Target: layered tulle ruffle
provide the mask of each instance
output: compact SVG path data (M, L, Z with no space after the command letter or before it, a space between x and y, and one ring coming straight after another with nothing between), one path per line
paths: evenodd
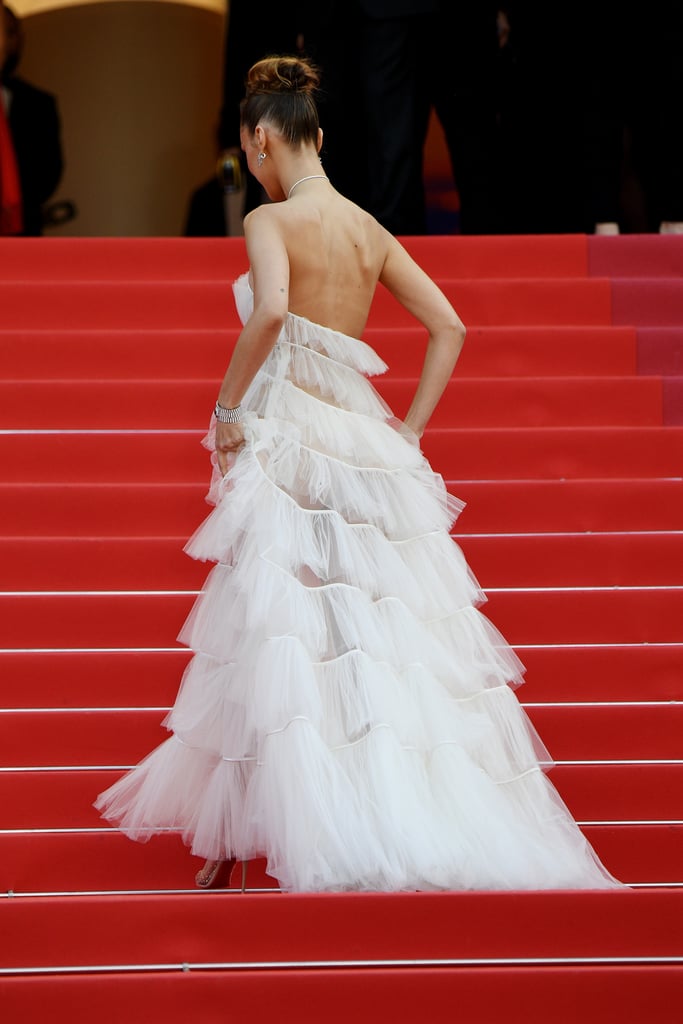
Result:
M414 437L397 421L365 376L386 368L369 346L290 314L278 342L244 398L246 443L225 479L215 469L209 499L217 505L187 545L189 555L216 562L179 638L195 651L166 724L173 735L98 799L98 807L136 840L164 830L180 831L194 852L209 858L264 856L283 888L303 891L355 889L604 887L617 884L602 867L544 773L551 758L513 693L524 668L501 635L479 609L486 599L448 530L462 508L424 458ZM250 294L244 278L235 289L242 319L249 315ZM204 443L213 448L213 424Z

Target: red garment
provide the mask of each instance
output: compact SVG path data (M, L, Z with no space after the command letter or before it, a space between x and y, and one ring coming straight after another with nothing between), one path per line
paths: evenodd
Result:
M19 176L15 151L3 103L0 96L0 235L16 235L21 233L23 228L21 186Z

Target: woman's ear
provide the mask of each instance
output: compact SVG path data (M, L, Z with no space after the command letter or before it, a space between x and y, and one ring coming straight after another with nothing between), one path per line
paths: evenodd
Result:
M317 143L317 152L320 153L322 147L323 141L323 132L321 128L318 128Z

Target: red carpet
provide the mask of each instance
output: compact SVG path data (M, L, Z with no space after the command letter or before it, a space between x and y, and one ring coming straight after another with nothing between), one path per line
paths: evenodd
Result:
M491 427L515 422L520 426L559 426L660 425L662 420L662 382L654 377L592 377L464 378L451 381L432 421L434 427L455 425L466 427ZM35 419L31 404L37 401L54 428L77 430L157 429L162 415L168 429L190 429L198 423L215 397L215 378L184 380L84 380L0 381L0 427L32 429ZM397 415L406 414L414 389L414 378L391 377L377 381L377 388ZM127 390L125 406L119 402L122 386Z
M447 480L511 480L589 478L671 478L683 461L683 427L553 427L525 428L512 425L508 427L484 428L433 427L423 440L423 450ZM199 442L205 431L163 431L158 427L143 433L124 431L108 433L60 431L38 435L32 433L0 435L0 459L10 480L20 483L81 483L184 482L205 480L207 461Z
M0 890L0 934L0 1000L6 1019L39 1019L48 1003L51 1021L122 1020L270 1021L287 1000L286 1020L311 1021L449 1019L478 1022L677 1021L683 972L683 634L683 239L672 236L448 238L407 239L415 258L440 282L469 327L459 368L424 440L424 449L453 492L468 502L453 532L490 598L484 610L517 647L528 672L519 695L557 762L551 777L608 868L635 889L614 893L490 893L280 896L259 861L249 866L249 894L187 892L198 864L172 835L141 846L104 827L91 805L94 796L166 734L160 725L189 656L174 639L207 569L184 556L182 546L206 512L207 457L199 442L238 327L228 283L246 267L240 240L86 239L0 241L0 465ZM423 337L387 295L379 294L365 335L392 368L376 385L399 415L405 412L421 361Z
M511 962L510 966L473 966L467 959L461 966L412 964L409 971L401 961L397 968L336 966L294 971L288 968L250 969L191 968L173 963L154 975L124 971L112 976L101 972L79 977L67 976L33 978L28 986L16 977L0 983L5 1007L38 1019L47 1003L53 1024L65 1024L94 1015L100 1021L136 1020L135 1014L144 1012L146 1021L201 1020L203 1024L222 1024L227 1020L267 1021L288 1012L300 1024L343 1024L350 1019L368 1021L383 1017L393 1021L436 1020L455 1012L470 1024L487 1024L504 1019L507 1024L521 1024L548 1019L542 1015L552 1006L553 1024L571 1024L587 1020L587 1005L595 1021L609 1021L611 1015L628 1024L677 1022L680 968L667 964L604 963L598 972L592 963L570 963L558 968L553 962L534 964Z

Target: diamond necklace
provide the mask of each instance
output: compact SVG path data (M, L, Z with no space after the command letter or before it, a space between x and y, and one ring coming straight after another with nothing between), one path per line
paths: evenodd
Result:
M297 186L306 181L314 179L327 179L327 175L323 174L314 174L303 177L295 182L290 188L287 195L287 199L289 199L292 193Z

